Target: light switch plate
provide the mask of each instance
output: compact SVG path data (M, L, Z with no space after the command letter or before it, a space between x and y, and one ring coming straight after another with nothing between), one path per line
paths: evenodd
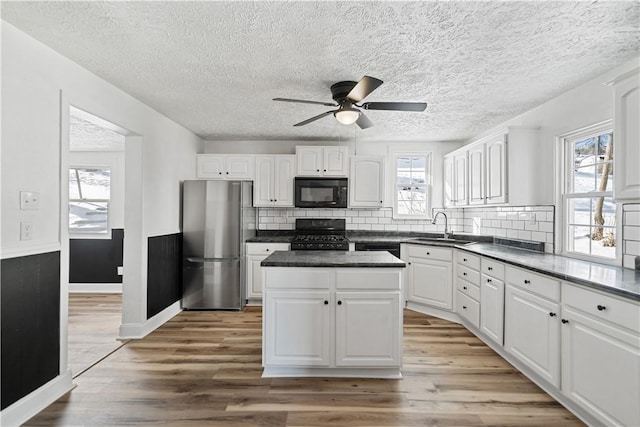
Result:
M20 210L35 210L39 209L39 193L35 192L25 191L20 191Z

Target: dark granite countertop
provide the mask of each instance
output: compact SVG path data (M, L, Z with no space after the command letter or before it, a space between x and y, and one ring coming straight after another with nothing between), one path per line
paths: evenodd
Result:
M250 238L246 240L246 243L290 243L293 238L293 235L268 235L264 236L255 236Z
M406 263L387 252L382 251L370 252L336 251L306 251L276 251L263 260L260 265L264 267L337 267L342 268L346 267L363 268L404 268Z
M462 250L480 255L553 277L625 297L640 302L640 271L580 260L562 256L520 249L508 246L489 243L476 243L468 245L455 247Z

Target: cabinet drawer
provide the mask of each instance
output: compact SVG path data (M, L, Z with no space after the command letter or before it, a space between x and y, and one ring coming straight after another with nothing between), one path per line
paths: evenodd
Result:
M462 265L458 264L457 267L457 276L471 283L479 286L480 282L480 273L477 271L466 267Z
M378 271L374 272L370 269L349 271L340 271L340 268L336 273L336 289L364 289L387 290L401 290L401 273L397 271L396 272L386 271Z
M505 269L504 264L497 261L494 261L489 259L483 258L481 261L481 270L482 272L495 278L503 280L505 276Z
M275 251L279 250L284 251L288 251L290 246L289 243L246 243L246 255L269 255Z
M480 287L470 283L458 277L457 282L457 289L461 292L469 296L477 301L481 300L480 299Z
M477 329L479 326L479 311L480 306L478 302L472 299L466 295L459 291L457 293L457 313L473 324Z
M328 269L317 269L277 267L268 267L263 269L265 276L263 286L269 286L270 289L290 289L294 288L303 289L323 289L332 287L335 283L335 272Z
M472 269L476 270L480 270L480 256L470 254L462 251L457 251L457 262L459 265L463 265Z
M442 248L430 246L416 245L407 245L408 256L414 258L432 259L436 260L447 261L452 261L453 258L451 249Z
M564 284L562 288L562 295L563 305L571 306L597 318L605 320L615 324L629 329L640 334L640 305L634 303L629 301L624 301L611 296L606 295L576 286Z
M528 271L509 266L506 266L506 281L510 284L517 286L530 292L536 294L554 301L558 301L560 297L560 281Z

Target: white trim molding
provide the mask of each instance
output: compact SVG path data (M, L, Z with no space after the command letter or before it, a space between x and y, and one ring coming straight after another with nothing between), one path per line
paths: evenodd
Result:
M61 246L59 242L54 243L37 245L21 247L6 249L2 250L0 258L3 259L7 259L21 257L26 256L37 255L45 253L56 252L61 251Z
M139 324L122 324L120 327L118 339L120 340L133 339L140 339L144 337L178 314L182 311L181 305L181 301L177 301L162 311L143 323Z
M75 386L72 382L72 375L70 370L67 370L31 393L17 401L0 412L0 425L7 427L20 426L34 416L65 394L72 390Z
M122 294L122 283L69 283L69 293L101 293Z

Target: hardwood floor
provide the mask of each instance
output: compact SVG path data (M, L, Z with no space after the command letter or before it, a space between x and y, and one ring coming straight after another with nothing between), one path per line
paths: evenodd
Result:
M242 312L183 312L144 339L131 341L77 378L77 387L28 422L27 426L107 426L130 425L183 426L468 426L482 425L504 426L580 426L581 422L464 328L457 324L405 310L403 380L335 379L261 379L261 313L259 308L249 308Z
M74 377L81 374L86 369L125 343L117 340L119 326L121 322L122 300L121 294L71 293L69 297L68 352L69 365Z

